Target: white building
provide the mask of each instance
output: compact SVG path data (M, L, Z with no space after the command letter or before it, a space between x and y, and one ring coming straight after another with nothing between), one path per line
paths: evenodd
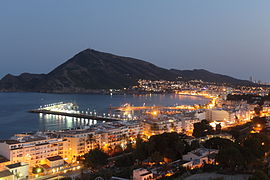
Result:
M28 179L29 173L29 164L25 163L14 163L16 164L7 165L6 168L14 175L14 179L17 180L24 180Z
M2 169L1 171L0 169L0 179L3 180L14 180L14 176L10 171L6 169Z
M12 140L4 140L0 141L0 155L1 155L6 158L12 163L18 163L23 162L27 163L32 167L36 165L42 164L45 163L46 158L59 155L63 155L65 153L62 153L68 149L66 148L65 147L66 141L61 138L51 138L47 136L33 135L18 135ZM15 138L18 137L17 139Z
M141 168L139 169L137 169L133 170L133 180L150 180L154 179L153 177L153 173L145 169Z
M214 159L209 156L212 155L219 153L218 152L218 150L212 149L203 148L199 148L197 149L187 153L186 155L183 155L182 159L185 161L190 161L192 162L192 166L188 168L200 167L205 163L213 163Z
M214 109L216 110L209 109L211 110L206 110L205 115L205 119L209 121L231 121L231 113L227 111L220 109Z
M183 131L190 132L192 132L194 128L194 124L202 121L198 120L200 119L194 118L184 117L186 118L181 119L182 123L182 127Z

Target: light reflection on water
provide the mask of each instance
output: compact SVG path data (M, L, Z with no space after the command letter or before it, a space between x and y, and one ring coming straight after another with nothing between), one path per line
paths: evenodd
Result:
M56 115L48 114L39 114L39 121L42 126L42 129L40 130L46 130L65 129L70 129L76 127L90 126L99 123L103 123L101 122L97 122L97 120L88 119L71 117L67 116Z

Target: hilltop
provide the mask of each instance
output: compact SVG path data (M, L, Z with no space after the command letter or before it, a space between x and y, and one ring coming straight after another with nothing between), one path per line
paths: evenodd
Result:
M73 57L47 74L36 74L24 73L18 76L16 76L9 74L4 77L0 80L0 91L4 91L43 92L72 93L95 92L100 92L100 90L109 89L114 89L129 87L136 84L139 79L158 80L175 80L179 77L182 77L182 80L192 80L194 79L217 83L226 83L232 85L255 85L252 82L233 78L228 76L217 74L204 70L185 70L167 69L159 67L151 63L145 61L127 57L118 56L113 54L101 52L91 49L86 49Z

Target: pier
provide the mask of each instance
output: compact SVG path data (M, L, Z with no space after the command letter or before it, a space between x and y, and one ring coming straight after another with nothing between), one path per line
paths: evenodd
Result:
M33 113L44 114L49 114L63 116L78 118L89 119L100 121L105 121L109 122L113 121L130 120L132 119L108 116L98 116L96 113L96 112L89 114L85 111L85 113L75 110L79 107L73 103L65 103L59 102L61 103L58 103L46 105L37 109L31 110L27 112Z

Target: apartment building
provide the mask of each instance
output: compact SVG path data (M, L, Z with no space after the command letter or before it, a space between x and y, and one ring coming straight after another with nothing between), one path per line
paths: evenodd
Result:
M93 149L99 147L105 149L109 147L113 148L118 145L121 145L124 149L128 141L135 143L136 137L140 134L142 129L139 123L131 121L133 122L120 122L108 123L86 129L77 129L58 132L55 132L56 135L66 140L68 152L66 152L64 157L68 161L75 161L77 156L83 155Z
M135 143L136 137L141 133L142 129L139 122L133 121L128 121L124 122L113 122L95 126L85 129L78 129L46 132L33 134L18 134L8 140L0 140L0 153L3 157L2 160L4 165L23 162L28 163L30 167L47 164L49 158L58 156L63 158L66 162L71 163L77 161L77 157L83 155L93 149L99 147L104 149L109 148L113 149L115 146L119 145L123 148L125 148L128 142Z
M182 119L181 117L182 127L183 132L192 132L194 128L194 124L200 122L201 122L200 119L192 117L183 117Z
M205 117L206 120L211 121L230 121L232 118L232 114L228 111L226 111L222 109L209 109L211 110L206 110Z
M171 117L169 117L165 115L160 115L156 118L148 117L147 116L143 122L142 120L143 134L149 137L153 135L161 134L165 132L174 132L181 133L183 129L182 126L183 125L181 120Z
M27 163L31 166L33 166L45 163L46 158L58 155L64 155L65 145L66 147L66 142L64 139L60 138L54 138L40 134L31 135L23 134L17 134L10 140L1 140L0 143L0 154L4 157L8 159L11 163L18 163L23 162Z

